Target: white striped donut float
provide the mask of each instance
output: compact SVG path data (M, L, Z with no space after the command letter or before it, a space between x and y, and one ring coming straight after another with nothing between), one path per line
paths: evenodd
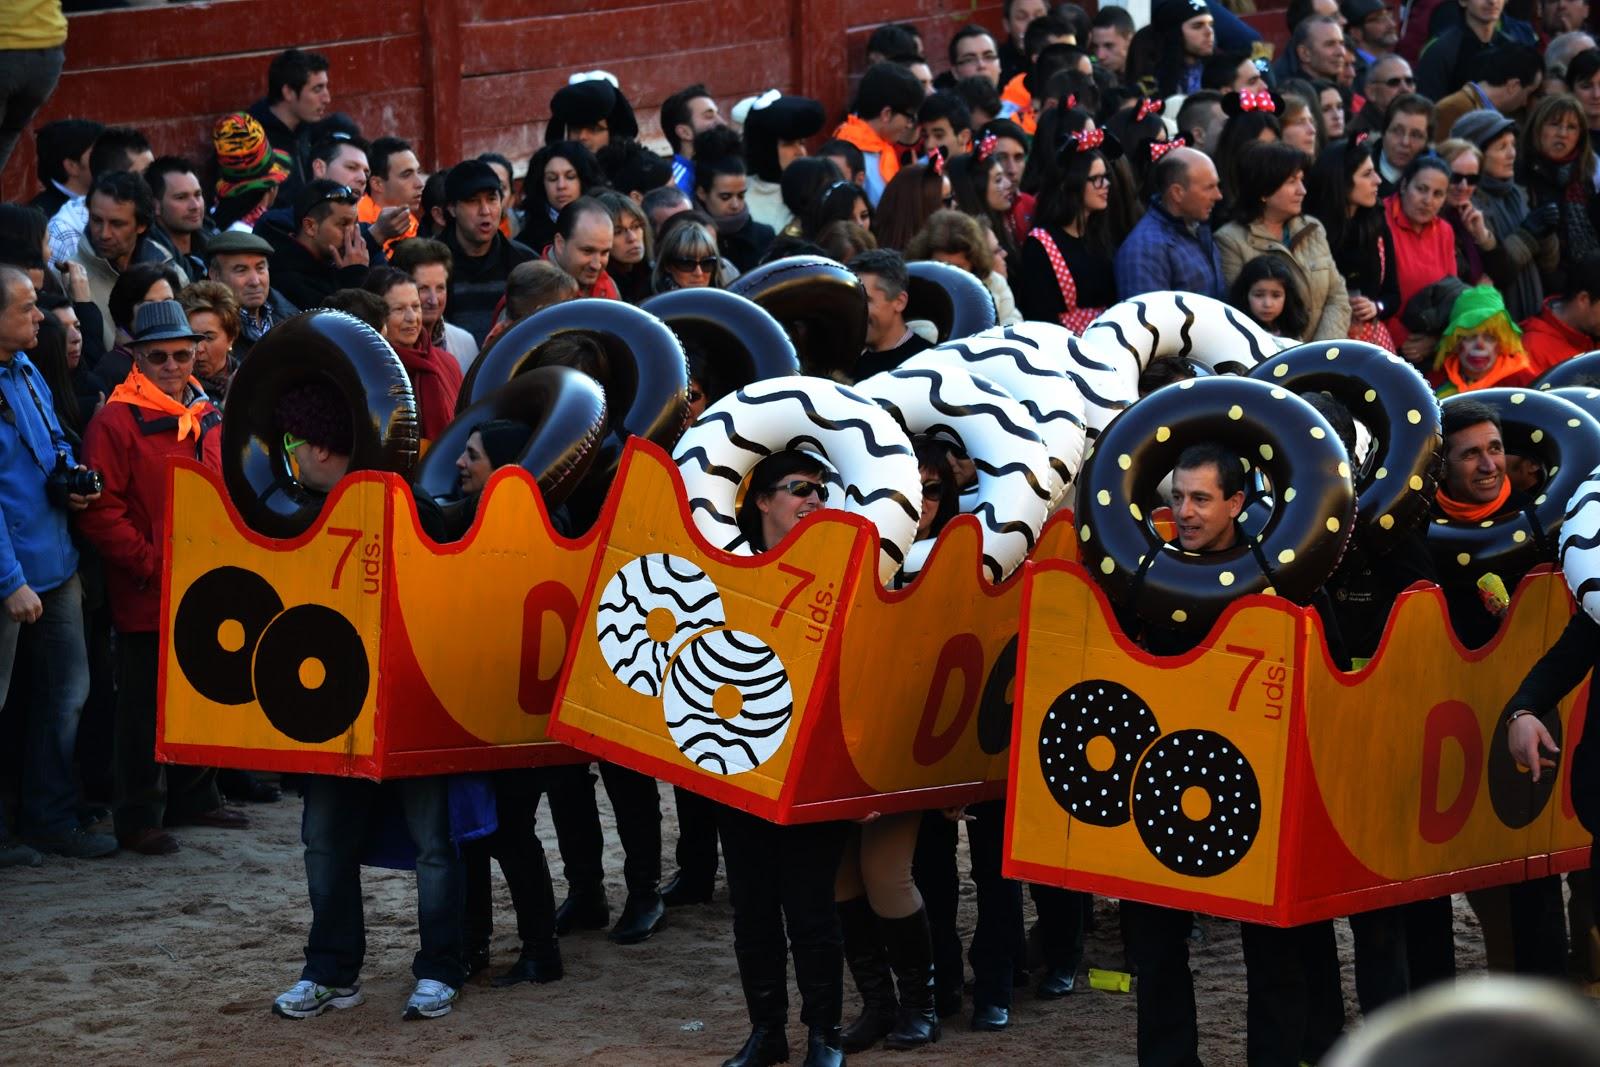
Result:
M1128 299L1110 307L1083 330L1082 341L1099 349L1112 348L1135 359L1141 371L1154 358L1165 356L1189 357L1215 370L1218 364L1234 362L1250 367L1297 343L1270 335L1240 311L1217 299L1187 292L1159 291Z
M1082 400L1086 435L1091 441L1124 409L1138 398L1138 368L1130 357L1124 353L1084 343L1069 330L1057 324L1031 321L984 331L966 340L972 344L996 340L1035 350L1044 362L1060 370L1070 381Z
M602 657L617 679L641 695L658 696L671 659L688 639L708 629L725 625L726 619L720 594L711 579L691 561L665 553L638 557L618 570L603 589L596 612L595 631Z
M1348 455L1327 421L1307 403L1284 388L1231 374L1182 381L1148 394L1101 437L1080 473L1075 508L1083 566L1115 602L1129 605L1145 621L1165 627L1205 629L1240 595L1271 592L1297 603L1308 603L1336 568L1351 537L1356 501ZM1156 489L1188 445L1211 441L1235 451L1251 470L1261 468L1282 494L1255 541L1208 555L1189 553L1159 537L1144 511L1156 498Z
M1517 508L1482 523L1459 523L1436 517L1426 530L1442 586L1456 585L1485 573L1517 574L1555 558L1569 502L1600 464L1600 422L1575 404L1556 395L1527 388L1490 388L1454 395L1441 402L1446 414L1454 402L1478 401L1494 409L1500 418L1506 452L1539 457L1547 475L1530 507Z
M1326 391L1348 407L1359 428L1369 429L1373 443L1354 464L1358 497L1356 535L1362 547L1373 555L1383 555L1401 538L1425 522L1434 491L1435 469L1442 440L1439 405L1429 385L1410 363L1377 346L1352 340L1330 340L1297 345L1252 368L1248 376L1299 393Z
M726 776L751 770L770 759L783 744L792 718L793 696L786 669L775 651L752 634L720 627L695 638L672 660L663 697L663 712L669 733L683 755L703 769Z
M1036 347L1004 334L1008 327L994 334L951 341L907 359L900 369L962 367L980 374L1005 390L1027 411L1045 445L1051 470L1049 507L1052 511L1068 502L1068 492L1081 465L1086 441L1083 397L1062 370L1041 356Z
M1566 505L1561 533L1559 562L1573 596L1579 607L1595 620L1600 622L1600 471L1596 471L1579 486Z
M1032 549L1048 513L1050 467L1045 447L1028 412L1001 387L961 365L945 367L899 368L878 374L856 384L856 391L882 405L909 434L925 434L956 443L972 459L977 471L977 499L972 509L983 529L982 564L990 581L1000 581L1018 567ZM903 570L907 579L919 572L935 541L923 540L913 545Z
M837 471L843 488L843 510L863 516L877 529L880 539L880 577L886 584L901 568L917 532L922 484L909 438L888 412L851 388L821 378L796 376L753 383L713 403L679 440L672 456L680 469L693 520L700 535L717 548L747 554L751 551L736 523L736 493L747 473L767 455L791 449L818 454Z

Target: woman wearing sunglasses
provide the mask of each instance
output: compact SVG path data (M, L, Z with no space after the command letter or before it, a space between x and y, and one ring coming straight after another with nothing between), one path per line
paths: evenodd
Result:
M808 1028L807 1066L818 1067L843 1063L839 1029L843 991L843 957L839 919L834 903L834 882L846 836L847 823L831 822L779 826L731 806L718 806L717 812L734 915L734 947L752 1030L743 1047L723 1067L751 1067L788 1061L787 957L793 954L801 1018ZM765 458L751 472L748 491L738 513L738 524L751 549L758 553L779 545L801 519L826 506L827 494L822 467L814 455L786 450Z
M1485 279L1484 253L1496 247L1496 242L1489 230L1482 212L1472 201L1481 177L1483 154L1477 146L1463 139L1452 139L1437 145L1436 152L1449 166L1448 183L1444 206L1439 214L1453 229L1456 253L1456 274L1469 285L1476 285Z
M653 289L658 293L679 289L704 287L725 288L727 279L719 253L716 233L713 225L699 212L681 212L667 221L657 243L657 259L653 273Z

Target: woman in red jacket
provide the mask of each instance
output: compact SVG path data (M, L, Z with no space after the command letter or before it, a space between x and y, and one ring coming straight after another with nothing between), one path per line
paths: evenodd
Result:
M1399 288L1399 310L1387 323L1402 355L1416 363L1432 357L1438 337L1410 336L1402 320L1405 308L1414 294L1455 272L1455 244L1453 230L1440 216L1450 179L1449 167L1438 156L1424 155L1414 160L1402 174L1398 192L1384 202L1385 218L1393 240Z
M134 314L132 336L133 367L86 429L82 458L103 477L103 491L78 518L79 531L92 543L104 561L107 592L117 639L117 701L114 752L117 782L114 818L118 840L126 848L149 855L177 852L179 845L162 827L182 822L236 828L249 825L245 815L222 806L214 769L163 767L154 760L162 562L166 550L168 459L179 455L220 471L220 414L192 375L198 338L177 300L143 303Z
M384 299L388 313L383 333L405 366L417 399L422 439L429 442L436 439L453 418L463 378L459 363L447 350L437 347L423 329L420 297L411 276L396 268L384 266L372 268L363 287Z

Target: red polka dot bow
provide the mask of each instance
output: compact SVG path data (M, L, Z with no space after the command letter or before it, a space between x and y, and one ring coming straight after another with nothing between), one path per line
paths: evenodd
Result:
M927 160L927 165L936 175L943 176L945 172L945 154L942 148L936 147L928 153Z
M1153 163L1163 158L1166 154L1174 149L1186 146L1186 141L1182 136L1163 142L1151 142L1150 147L1150 159Z
M992 133L988 133L979 141L975 151L977 159L981 161L987 159L997 147L998 137Z
M1087 152L1101 147L1105 140L1105 130L1098 128L1086 129L1068 135L1067 140L1072 143L1078 152Z
M1164 109L1164 102L1160 99L1154 99L1146 97L1141 99L1137 107L1135 122L1142 121L1151 115L1160 115Z
M1252 91L1246 91L1238 93L1240 109L1245 112L1258 111L1276 112L1275 103L1270 92Z

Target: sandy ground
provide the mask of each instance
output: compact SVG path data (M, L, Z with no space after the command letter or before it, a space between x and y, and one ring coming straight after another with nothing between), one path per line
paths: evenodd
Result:
M432 1022L401 1022L415 940L413 882L409 873L369 870L364 882L368 927L364 1006L299 1023L271 1016L270 1000L297 979L308 915L298 837L300 801L292 795L278 804L248 808L256 824L248 832L182 829L183 851L165 859L123 854L98 862L49 859L42 868L0 871L0 969L8 1005L0 1018L0 1061L33 1064L348 1063L715 1064L738 1047L748 1031L731 946L731 915L723 884L709 906L673 910L667 927L644 945L620 949L595 931L563 939L567 977L561 983L496 990L475 979L454 1014ZM951 1019L935 1049L916 1054L877 1051L850 1058L853 1063L1133 1065L1135 1011L1132 996L1090 990L1081 977L1079 994L1046 1004L1021 991L1008 1033L971 1034L962 1019ZM1205 944L1195 951L1203 1058L1212 1066L1243 1063L1244 980L1236 925L1207 919ZM1121 967L1114 905L1101 902L1085 966ZM1456 931L1462 971L1482 971L1483 957L1477 924L1458 897ZM498 882L494 970L510 964L517 949L509 900ZM621 906L620 857L602 788L613 913ZM1355 1020L1348 928L1340 923L1347 1010ZM676 832L670 790L662 790L667 861ZM975 918L971 885L964 884L961 919L964 941ZM796 996L791 995L791 1042L804 1051ZM548 854L557 855L547 826L540 826ZM855 994L846 979L847 1019Z

